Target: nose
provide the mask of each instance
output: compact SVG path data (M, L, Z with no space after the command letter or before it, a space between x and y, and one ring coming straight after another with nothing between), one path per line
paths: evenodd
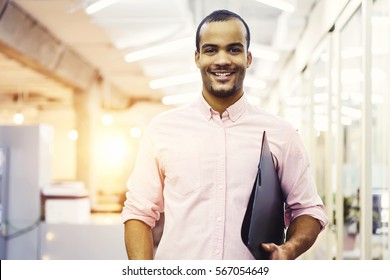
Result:
M223 51L219 51L215 57L215 59L214 63L217 65L230 65L231 63L231 58L229 54L227 52Z

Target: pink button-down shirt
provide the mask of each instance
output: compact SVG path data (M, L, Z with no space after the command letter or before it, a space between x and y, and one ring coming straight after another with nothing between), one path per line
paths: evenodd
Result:
M244 96L225 111L220 118L218 112L212 110L202 96L192 104L174 109L163 113L153 119L145 133L139 150L136 164L127 184L128 188L127 197L122 214L122 220L138 219L153 227L161 212L165 213L164 231L155 255L155 259L254 259L241 240L241 226L256 175L260 152L262 132L266 129L271 150L276 157L278 172L286 201L285 223L287 227L298 215L308 214L318 219L323 227L328 222L310 170L308 159L302 143L295 129L283 120L249 104Z

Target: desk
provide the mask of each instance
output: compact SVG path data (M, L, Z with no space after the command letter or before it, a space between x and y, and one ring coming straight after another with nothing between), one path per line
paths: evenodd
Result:
M91 222L83 224L58 223L54 224L43 222L40 228L40 253L41 259L62 260L127 260L124 239L124 227L120 220L120 213L114 214L91 214Z

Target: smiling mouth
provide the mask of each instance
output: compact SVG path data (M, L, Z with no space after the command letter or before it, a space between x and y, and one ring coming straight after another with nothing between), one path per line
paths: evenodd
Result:
M231 72L225 73L215 72L217 73L212 73L217 76L222 77L230 76L232 73Z
M225 80L231 77L235 72L236 71L228 71L224 70L226 71L211 71L209 72L219 80Z

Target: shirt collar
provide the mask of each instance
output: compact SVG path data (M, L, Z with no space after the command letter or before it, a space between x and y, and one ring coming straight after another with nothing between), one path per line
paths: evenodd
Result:
M243 96L233 104L229 107L226 110L223 114L227 114L228 118L232 121L234 122L245 112L247 105L247 100L245 94L243 94ZM197 101L197 105L200 110L202 115L208 120L210 120L216 113L210 106L201 94Z

